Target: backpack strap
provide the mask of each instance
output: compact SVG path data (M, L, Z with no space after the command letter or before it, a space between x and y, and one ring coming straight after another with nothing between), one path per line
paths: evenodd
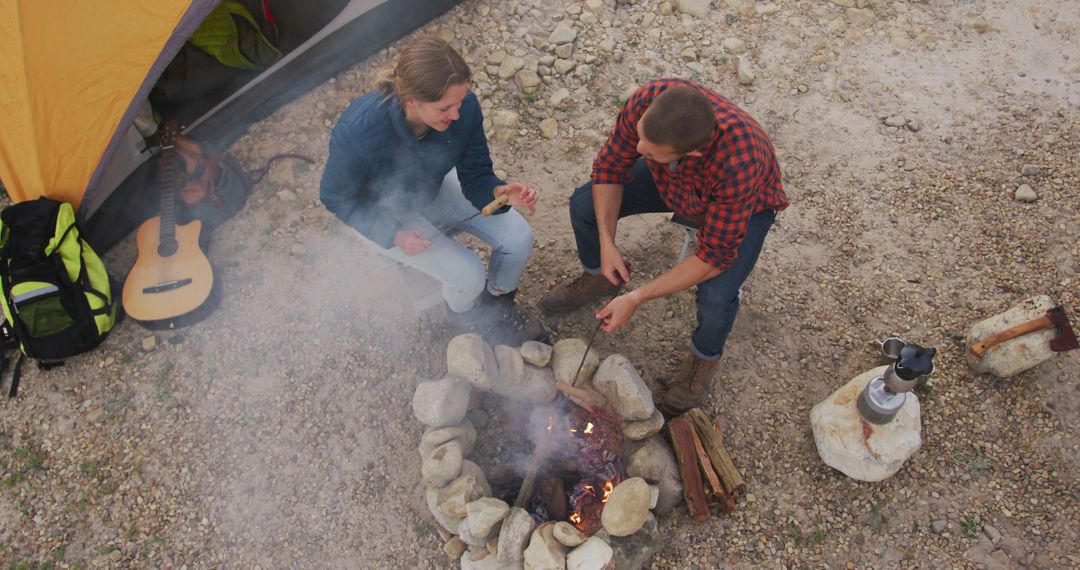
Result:
M21 365L24 359L24 355L20 352L15 364L10 387L7 395L9 399L16 397L21 375ZM7 359L5 356L3 363L3 368L6 368L7 363Z

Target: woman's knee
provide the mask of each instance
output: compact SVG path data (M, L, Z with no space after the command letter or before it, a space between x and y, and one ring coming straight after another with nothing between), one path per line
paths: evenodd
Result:
M486 284L486 270L479 256L472 255L467 263L462 264L460 272L456 272L454 282L455 288L459 290L463 295L476 296L480 295Z
M534 245L534 232L526 220L519 215L516 223L512 224L510 231L505 232L501 237L498 249L502 252L507 254L530 255Z

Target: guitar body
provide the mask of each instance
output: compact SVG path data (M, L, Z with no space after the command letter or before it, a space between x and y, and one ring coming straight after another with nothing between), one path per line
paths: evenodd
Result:
M161 216L146 220L136 232L137 258L125 281L122 300L125 311L132 318L144 324L168 326L185 320L206 304L212 293L214 284L212 267L207 257L200 247L199 238L202 224L197 220L182 226L175 226L175 245L160 240Z

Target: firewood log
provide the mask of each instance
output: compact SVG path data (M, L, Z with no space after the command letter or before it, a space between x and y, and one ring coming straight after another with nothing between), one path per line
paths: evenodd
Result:
M558 478L548 478L541 481L540 486L541 499L546 508L551 520L558 521L562 521L566 520L568 513L568 499L563 480Z
M684 495L691 518L696 522L703 522L709 518L709 508L703 485L701 472L693 440L693 424L686 418L681 416L671 420L668 424L668 431L677 460L683 485Z
M734 497L742 493L745 489L745 483L740 473L734 465L729 455L723 446L712 424L703 412L697 408L693 408L680 417L687 417L699 435L703 446L728 494Z

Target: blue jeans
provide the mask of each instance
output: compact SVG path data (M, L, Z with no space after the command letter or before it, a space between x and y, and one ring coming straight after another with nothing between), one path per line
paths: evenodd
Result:
M449 308L455 312L469 311L483 290L486 282L489 292L497 296L517 289L519 281L533 249L533 231L520 213L512 209L504 213L488 217L478 216L461 225L458 229L473 235L490 245L493 249L488 264L490 276L486 277L483 263L477 254L450 237L457 231L452 229L449 235L439 232L439 227L458 223L479 211L464 197L455 169L447 174L434 200L419 211L409 214L402 222L402 229L415 229L432 238L432 245L419 254L409 257L397 246L386 249L360 235L376 252L431 276L442 284L442 294Z
M763 245L765 237L775 220L776 212L770 209L755 214L750 218L745 237L737 248L737 257L727 269L720 274L697 285L696 301L697 307L697 326L691 338L691 349L697 357L707 360L719 359L738 312L741 286L752 271ZM588 274L599 274L601 265L599 235L590 182L575 190L570 200L570 216L577 243L579 258ZM618 218L639 214L672 211L661 199L653 179L644 160L639 159L632 170L633 180L625 185Z

